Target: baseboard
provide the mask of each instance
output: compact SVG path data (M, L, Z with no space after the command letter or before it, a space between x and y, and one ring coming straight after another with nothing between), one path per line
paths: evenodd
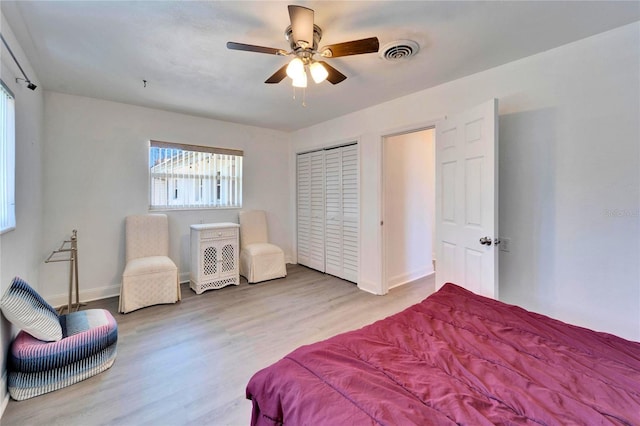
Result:
M87 302L117 296L120 294L120 284L84 290L80 287L80 302ZM68 293L65 294L60 294L46 297L45 299L54 307L59 307L68 304ZM74 299L75 301L75 294Z
M2 373L0 380L0 419L1 419L10 399L7 386L8 385L7 380L7 372L5 369Z
M398 275L390 278L389 281L389 289L391 289L429 276L435 273L433 266L434 265L430 265L420 269L403 274Z
M103 299L111 297L119 296L121 284L101 287L86 290L80 289L80 303ZM45 298L53 307L59 307L68 304L68 293L45 297ZM179 273L179 283L188 283L190 280L190 271ZM285 259L285 263L292 263L290 257Z
M381 295L383 294L379 292L380 288L379 284L374 282L370 282L365 280L360 279L357 284L358 288L363 291L376 295Z

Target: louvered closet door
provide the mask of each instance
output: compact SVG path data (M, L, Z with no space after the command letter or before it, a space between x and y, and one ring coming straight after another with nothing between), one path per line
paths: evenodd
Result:
M341 202L342 206L342 252L343 272L341 277L352 282L357 282L358 278L359 236L359 227L358 166L358 149L357 145L352 145L341 148L342 184Z
M324 213L324 155L322 151L297 155L297 239L298 263L325 272Z
M350 281L357 282L358 274L358 243L359 237L358 226L359 222L358 205L358 164L357 145L325 150L325 240L326 272Z
M325 203L324 190L324 151L310 152L310 207L311 211L310 228L310 257L308 266L325 273L325 222L324 207Z
M310 244L311 222L311 154L301 154L297 156L297 253L298 263L304 265L310 266L310 254L311 248Z
M298 263L339 277L357 283L358 275L359 222L358 199L358 154L357 145L342 147L298 155L297 160L297 181Z
M326 273L341 277L343 273L342 249L343 245L342 212L342 153L341 148L336 148L325 151L325 255Z

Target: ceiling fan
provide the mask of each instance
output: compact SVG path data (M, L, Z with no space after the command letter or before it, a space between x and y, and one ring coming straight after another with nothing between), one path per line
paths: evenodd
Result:
M233 42L227 42L227 49L295 57L279 69L264 82L268 84L279 83L287 76L291 78L293 87L307 87L307 69L316 83L320 83L326 79L333 84L338 84L347 78L344 74L322 60L315 60L315 55L325 59L378 52L379 46L378 37L373 37L330 45L318 49L318 44L322 37L322 29L314 24L314 10L304 7L289 4L288 8L291 25L285 29L285 37L290 43L291 51Z

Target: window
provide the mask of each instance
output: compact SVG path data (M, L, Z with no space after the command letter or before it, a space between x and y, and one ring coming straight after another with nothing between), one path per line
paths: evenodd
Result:
M13 94L5 84L0 79L0 233L14 229L16 225L15 212L15 103Z
M206 208L242 208L242 167L243 151L230 149L206 147L154 141L150 141L149 155L150 181L150 209L183 209Z

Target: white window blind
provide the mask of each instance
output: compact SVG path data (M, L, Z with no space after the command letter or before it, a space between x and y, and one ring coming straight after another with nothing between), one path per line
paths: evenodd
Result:
M149 156L150 178L150 209L186 209L209 208L242 208L242 167L243 151L237 150L189 145L155 141L150 141Z
M15 211L15 102L13 94L4 83L0 79L0 233L8 231L15 228L16 224Z

